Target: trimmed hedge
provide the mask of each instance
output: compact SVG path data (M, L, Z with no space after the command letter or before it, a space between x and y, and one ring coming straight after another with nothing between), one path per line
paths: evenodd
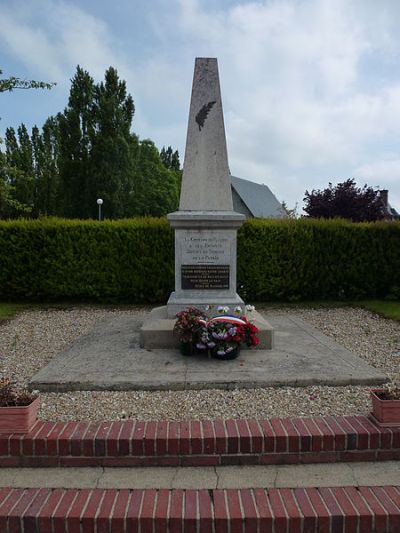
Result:
M32 221L0 221L0 298L16 300L57 301L65 299L89 301L148 302L161 302L167 299L174 285L174 247L173 231L165 219L144 218L106 222L51 219ZM246 222L238 233L238 289L247 301L379 298L398 296L400 292L400 223L369 223L355 224L340 220L321 221L308 219L279 221L254 219Z

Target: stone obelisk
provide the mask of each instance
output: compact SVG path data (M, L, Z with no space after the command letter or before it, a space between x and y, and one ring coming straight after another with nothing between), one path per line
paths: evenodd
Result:
M236 249L237 231L245 217L233 211L231 186L217 62L217 58L196 58L191 99L179 210L168 215L168 219L175 232L175 291L171 294L167 306L167 315L172 318L179 311L189 306L194 306L204 309L206 305L226 305L232 308L243 303L236 291Z

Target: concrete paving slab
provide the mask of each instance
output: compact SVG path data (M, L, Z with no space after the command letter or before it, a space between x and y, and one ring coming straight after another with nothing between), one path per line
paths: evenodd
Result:
M178 350L144 349L139 346L139 332L142 321L126 316L108 318L99 322L90 333L79 338L71 347L59 354L32 378L30 388L45 391L96 390L174 390L216 388L251 388L275 386L342 385L353 384L376 385L387 381L387 376L302 320L290 315L270 312L268 318L275 330L275 348L271 350L243 350L238 358L232 361L221 361L210 359L205 355L182 356Z
M201 489L283 488L351 486L380 486L387 485L400 486L400 465L398 461L386 461L388 462L371 463L290 465L206 467L189 467L107 468L98 467L60 468L0 468L0 487L29 488L71 488L158 489L162 488Z

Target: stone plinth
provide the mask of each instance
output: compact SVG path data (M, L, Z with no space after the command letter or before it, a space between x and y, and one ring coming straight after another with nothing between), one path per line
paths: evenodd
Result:
M176 318L169 318L167 314L167 309L164 305L163 307L154 308L150 313L148 318L144 322L140 330L140 347L148 349L158 349L162 348L171 349L179 347L179 341L173 334L173 329ZM261 343L254 349L263 350L271 350L274 346L274 333L273 328L269 322L256 311L252 311L250 319L256 325L259 330L258 337Z

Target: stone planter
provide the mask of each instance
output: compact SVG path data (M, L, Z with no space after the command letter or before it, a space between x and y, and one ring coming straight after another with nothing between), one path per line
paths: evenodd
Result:
M386 391L383 389L371 389L372 410L371 415L374 420L382 426L389 427L400 426L400 400L392 400L384 399L381 394Z
M37 414L40 404L40 400L38 396L31 404L24 406L0 407L0 433L27 433L34 425L37 419Z

